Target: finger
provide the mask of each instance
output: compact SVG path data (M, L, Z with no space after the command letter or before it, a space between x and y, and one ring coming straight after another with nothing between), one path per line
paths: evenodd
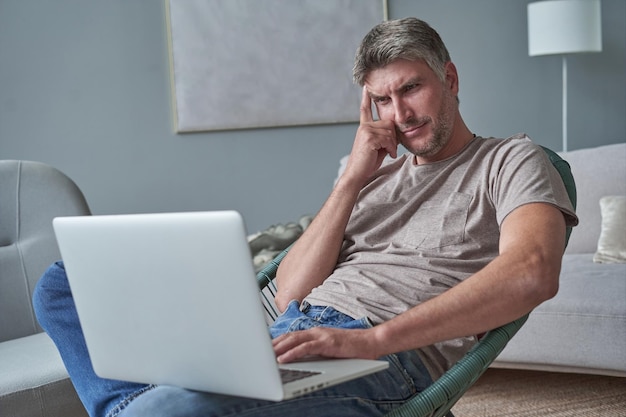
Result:
M274 350L276 354L280 355L280 354L292 349L303 343L307 342L314 339L312 335L311 330L304 330L300 331L290 332L277 337L272 341Z
M299 344L294 335L294 333L301 333L299 332L290 333L284 334L272 340L273 347L276 355L279 356L283 354Z
M394 130L392 130L388 138L388 140L382 142L382 147L394 160L397 156L397 151L398 145Z
M397 152L398 142L395 129L392 123L390 126L381 124L377 126L370 126L368 127L373 134L372 139L374 143L373 146L373 150L382 151L394 158L397 158ZM380 121L376 123L384 123Z
M362 92L362 99L360 107L360 123L373 122L373 115L371 105L371 99L364 85Z
M274 344L274 349L276 356L277 362L282 363L290 362L310 355L314 340L307 337L306 332L295 332L276 339L277 343Z
M276 360L279 363L287 363L296 361L307 357L314 356L310 352L310 347L311 343L304 343L306 344L299 345L290 350L287 351L281 355L277 355Z

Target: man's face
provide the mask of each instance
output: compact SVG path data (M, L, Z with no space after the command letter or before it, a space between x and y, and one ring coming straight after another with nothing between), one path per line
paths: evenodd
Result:
M375 105L380 120L390 120L395 123L398 141L410 152L417 156L426 157L433 157L442 150L451 138L458 107L456 96L458 89L455 67L449 62L446 66L446 79L443 83L424 61L397 60L382 68L371 71L366 78L365 85Z

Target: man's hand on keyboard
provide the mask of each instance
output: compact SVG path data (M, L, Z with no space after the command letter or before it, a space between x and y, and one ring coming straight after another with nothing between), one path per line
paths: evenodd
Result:
M272 340L278 363L292 362L308 356L321 356L329 358L351 358L374 359L384 355L377 347L372 329L363 330L357 329L344 329L318 327L307 330L292 332L280 336Z

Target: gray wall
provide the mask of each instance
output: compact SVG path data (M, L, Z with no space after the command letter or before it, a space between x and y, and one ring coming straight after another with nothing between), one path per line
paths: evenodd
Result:
M171 118L169 74L163 0L115 0L91 2L80 0L0 0L0 159L32 159L52 164L72 177L83 190L95 214L235 208L244 214L251 232L316 211L325 199L336 173L339 157L349 152L356 124L263 129L179 135L174 134ZM557 57L527 57L526 0L446 0L440 1L390 0L390 18L414 15L429 21L442 35L460 72L462 111L470 128L480 135L505 136L524 130L540 143L559 150L561 145L561 60ZM622 0L602 0L604 52L575 56L569 59L569 127L570 149L626 141L626 98L625 81L626 3Z

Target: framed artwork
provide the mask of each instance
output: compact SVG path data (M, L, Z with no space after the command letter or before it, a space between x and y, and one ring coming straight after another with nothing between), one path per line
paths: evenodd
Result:
M352 69L355 51L365 34L386 17L386 2L377 0L166 0L170 59L176 132L189 132L337 123L359 121L360 88L352 83Z

